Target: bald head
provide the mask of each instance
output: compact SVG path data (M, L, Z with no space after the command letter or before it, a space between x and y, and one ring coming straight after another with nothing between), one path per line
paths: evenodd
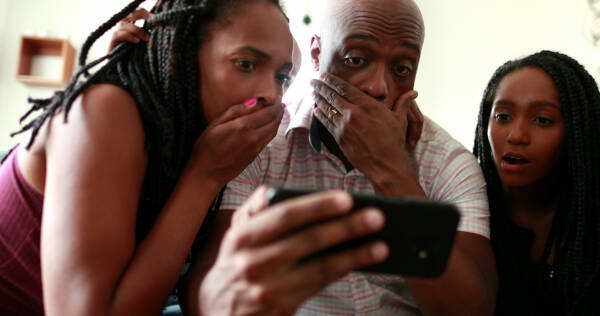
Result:
M352 23L359 23L365 20L379 20L384 23L388 23L390 31L403 31L403 27L414 31L414 38L422 45L424 38L425 27L421 13L416 3L412 0L326 0L323 18L321 25L321 36L328 36L334 30Z

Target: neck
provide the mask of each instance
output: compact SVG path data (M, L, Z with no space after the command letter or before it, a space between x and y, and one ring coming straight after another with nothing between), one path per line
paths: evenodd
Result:
M558 207L560 193L558 188L557 181L550 181L544 178L544 180L526 187L503 187L504 193L504 199L507 209L508 216L518 225L522 227L535 230L536 226L541 225L550 225Z

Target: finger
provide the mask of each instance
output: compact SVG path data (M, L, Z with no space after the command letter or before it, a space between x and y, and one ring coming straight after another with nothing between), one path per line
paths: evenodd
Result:
M324 98L315 92L313 95L314 101L316 105L314 113L330 132L330 133L334 134L337 125L336 120L344 118L342 112L333 106L328 103ZM334 108L337 112L337 114L334 114L331 112Z
M252 112L258 109L257 104L257 98L253 98L246 101L243 104L239 104L231 106L219 117L212 122L211 125L218 125L228 121L231 121L237 118Z
M408 117L407 115L408 120L407 141L411 149L414 149L421 135L423 126L424 118L418 107L417 103L413 100L409 108L408 113Z
M244 152L245 155L251 157L254 159L264 148L277 134L278 129L283 115L282 110L279 115L274 119L270 119L267 124L259 127L252 127L251 134L248 135L248 129L242 130L248 137L244 143L245 147L241 152Z
M356 99L364 96L364 93L359 89L341 78L334 75L330 73L321 73L321 82L341 96L347 100L354 103Z
M111 41L112 44L111 47L115 47L119 44L124 42L128 42L136 44L139 43L140 39L139 37L132 33L127 31L128 30L116 30Z
M124 21L132 23L139 20L145 20L149 19L152 15L150 12L143 8L138 8L131 13L126 17L122 20Z
M250 276L260 276L267 271L264 269L270 269L274 266L282 267L295 265L302 259L339 244L343 242L373 233L383 228L385 222L385 218L382 212L376 209L371 208L319 224L308 227L285 237L267 246L255 251L255 260L253 260L253 267L246 271L251 271Z
M332 121L328 119L328 117L319 107L315 108L313 113L316 119L317 118L318 119L329 132L329 133L335 137L336 137L337 133L336 131L337 131L336 127Z
M231 222L231 226L239 225L247 221L251 217L255 214L263 210L267 205L267 200L263 197L265 197L270 187L263 185L256 189L244 204L234 212L232 218Z
M412 101L416 99L418 95L417 91L413 90L411 90L406 92L398 98L392 109L393 112L398 113L399 113L403 111L407 111Z
M318 94L315 96L320 96L326 103L328 105L335 107L339 112L339 113L343 115L347 109L353 106L336 91L328 86L324 82L317 80L312 80L311 84L314 90Z
M149 40L149 35L145 30L138 26L134 24L123 22L119 22L117 31L125 31L132 34L136 37L140 39L140 40L147 41Z
M353 202L351 196L346 192L337 190L314 193L291 199L278 203L255 215L252 220L245 225L239 228L237 232L233 233L234 237L238 242L234 243L237 248L256 245L272 241L309 224L344 214L350 211Z
M374 242L310 261L283 275L278 275L269 279L266 288L270 288L275 292L290 299L299 300L305 299L314 295L319 292L326 286L347 274L360 268L384 261L387 257L389 253L389 248L384 242Z

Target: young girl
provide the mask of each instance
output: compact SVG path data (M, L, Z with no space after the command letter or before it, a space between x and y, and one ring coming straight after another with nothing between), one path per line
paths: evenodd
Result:
M487 86L481 105L476 133L474 152L479 159L487 181L491 215L491 237L499 273L499 291L496 311L497 315L535 315L598 314L600 307L595 301L599 294L600 243L600 142L597 135L600 135L600 94L595 81L578 62L557 52L543 51L524 58L508 62L497 70Z
M122 44L103 59L107 63L91 75L89 69L103 60L86 64L87 52L96 39L135 9L143 0L133 2L90 35L82 47L78 70L67 87L48 100L34 100L31 112L41 110L41 114L25 125L21 132L31 131L30 141L15 148L0 168L0 315L113 315L152 315L160 311L177 280L187 254L211 204L223 186L249 164L275 134L282 116L281 94L292 66L292 40L287 20L276 0L220 1L158 0L145 27L150 35L148 42Z

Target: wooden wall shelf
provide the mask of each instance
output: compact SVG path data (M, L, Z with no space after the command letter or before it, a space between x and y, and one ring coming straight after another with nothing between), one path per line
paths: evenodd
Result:
M30 85L54 87L61 87L66 85L69 81L73 71L75 54L75 49L72 47L67 39L38 37L23 36L21 40L21 45L18 65L18 69L16 78L23 83ZM56 56L60 58L62 63L62 72L56 77L48 78L32 74L32 69L33 59L37 56Z

